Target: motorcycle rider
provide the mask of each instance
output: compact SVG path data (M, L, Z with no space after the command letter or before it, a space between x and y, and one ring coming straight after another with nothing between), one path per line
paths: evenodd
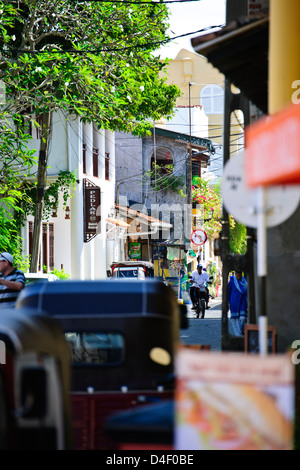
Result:
M203 271L203 267L201 264L197 264L197 269L193 271L191 277L190 282L194 282L193 283L190 289L190 297L193 304L192 310L196 310L197 309L199 300L199 288L202 287L206 288L206 283L210 280L209 276L206 271ZM207 306L207 301L206 304Z

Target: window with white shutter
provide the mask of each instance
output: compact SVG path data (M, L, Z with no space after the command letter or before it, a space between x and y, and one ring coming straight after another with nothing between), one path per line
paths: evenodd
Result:
M205 114L223 114L224 106L224 92L222 87L218 85L213 84L204 86L200 93L200 104L203 106Z

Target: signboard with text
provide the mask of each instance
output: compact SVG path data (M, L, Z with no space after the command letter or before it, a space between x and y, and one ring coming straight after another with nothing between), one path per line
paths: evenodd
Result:
M233 215L235 219L249 227L257 227L260 209L258 206L258 188L251 188L247 186L246 181L247 174L245 168L246 163L248 159L248 149L229 159L224 168L222 183L222 192L224 205L227 211ZM278 225L289 218L297 208L300 200L300 185L273 185L265 188L265 199L267 210L265 216L265 222L268 228Z
M100 187L96 186L94 183L87 179L85 179L84 182L84 242L88 242L98 234L101 232L101 196Z
M247 127L245 133L245 138L247 154L246 165L246 179L247 185L251 187L280 184L291 184L300 183L300 104L292 104L279 112L271 116L266 117Z
M272 354L264 357L253 354L231 353L222 353L181 348L177 352L176 373L177 379L175 397L175 450L293 450L293 444L295 404L295 370L289 354L283 355Z
M129 243L129 255L130 259L141 259L141 243Z

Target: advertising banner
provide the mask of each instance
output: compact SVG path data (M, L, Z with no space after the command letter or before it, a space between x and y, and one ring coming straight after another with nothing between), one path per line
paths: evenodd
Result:
M178 353L177 366L175 446L175 450L293 450L294 394L294 366L289 355L268 355L264 357L239 353L217 353L181 348Z
M129 243L129 255L130 259L134 260L137 259L141 259L141 243Z

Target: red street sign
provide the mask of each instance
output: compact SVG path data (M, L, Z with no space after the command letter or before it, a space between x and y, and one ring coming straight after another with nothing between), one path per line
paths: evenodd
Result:
M207 240L207 235L205 231L201 229L197 229L193 231L191 235L191 240L194 244L199 245L204 245Z
M245 171L246 181L247 185L251 187L281 184L291 184L300 183L300 104L292 104L278 113L264 118L249 126L245 132L246 152Z

